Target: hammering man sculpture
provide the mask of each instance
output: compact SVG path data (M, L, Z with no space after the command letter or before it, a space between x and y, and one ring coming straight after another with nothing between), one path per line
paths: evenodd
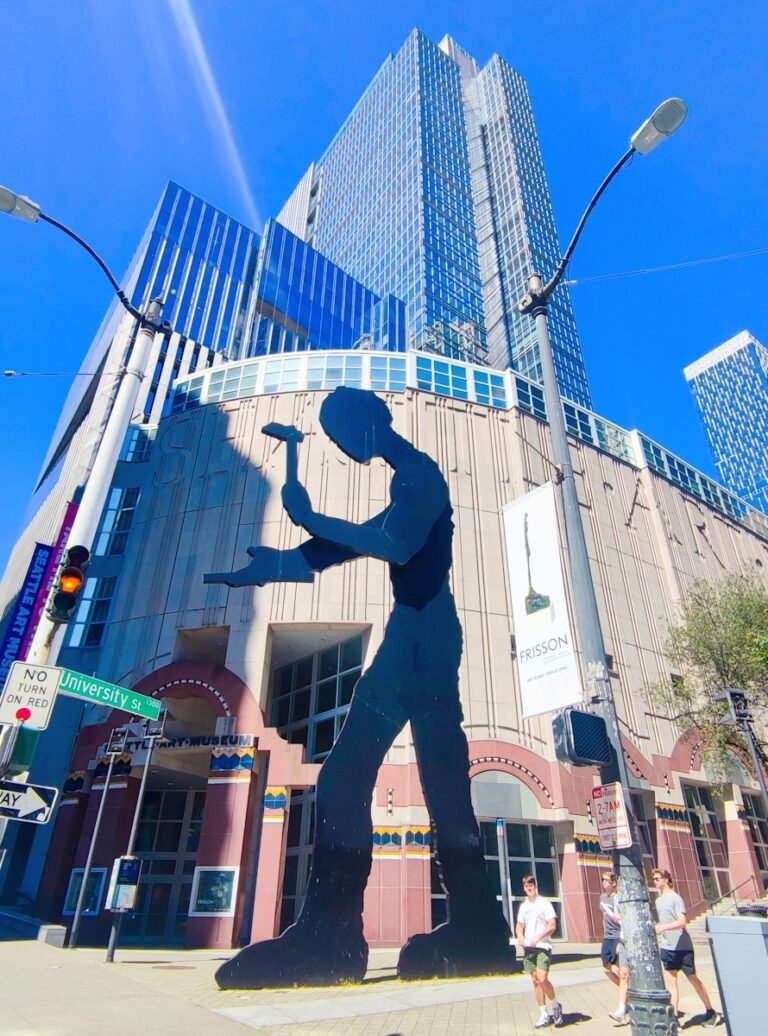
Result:
M297 921L278 938L249 945L219 968L215 978L222 988L251 988L293 985L324 985L363 980L369 955L362 928L363 894L371 868L372 842L371 799L379 766L398 733L410 721L423 791L437 833L439 862L448 899L449 920L431 932L412 936L401 951L397 971L405 979L510 972L514 959L506 923L485 869L478 828L471 806L467 747L458 690L458 670L462 648L462 632L449 585L453 523L447 486L435 462L394 431L388 406L371 392L341 387L324 400L319 419L326 434L353 460L363 463L380 456L394 469L388 507L363 525L316 513L290 459L301 436L284 429L289 455L289 475L281 495L289 517L312 537L293 550L250 547L251 563L235 572L206 574L205 581L239 587L281 581L306 581L332 565L366 555L388 562L395 604L378 652L356 686L344 727L321 769L316 790L316 830L312 868L303 909Z

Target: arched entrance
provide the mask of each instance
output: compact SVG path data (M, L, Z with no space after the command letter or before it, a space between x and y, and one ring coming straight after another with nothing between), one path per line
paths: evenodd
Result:
M126 944L184 945L207 790L211 750L205 744L216 731L216 710L208 700L194 695L193 688L189 687L190 697L171 697L164 702L167 712L165 731L171 746L157 748L152 758L140 815L134 852L142 861L141 881L135 910L124 918L120 940Z
M548 820L534 794L522 781L510 773L499 770L484 770L471 778L471 790L473 806L479 825L486 866L496 886L497 897L512 928L518 907L524 898L522 877L531 873L536 877L540 893L552 901L558 920L557 937L565 936L558 850L557 825Z

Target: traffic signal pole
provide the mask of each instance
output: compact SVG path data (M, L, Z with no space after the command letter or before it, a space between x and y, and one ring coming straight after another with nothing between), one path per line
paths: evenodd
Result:
M161 328L162 302L156 299L149 303L146 313L137 318L135 339L121 374L120 384L95 457L65 548L65 558L69 549L82 545L91 552L113 475L134 410L155 335ZM60 625L43 612L28 652L27 661L43 665L55 665L61 645Z

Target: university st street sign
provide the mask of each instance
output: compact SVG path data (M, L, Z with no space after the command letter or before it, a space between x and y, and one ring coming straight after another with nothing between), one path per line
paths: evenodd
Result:
M58 689L60 693L116 708L129 713L154 720L158 718L161 708L160 701L108 682L64 668L61 672L61 676Z
M39 666L23 662L15 662L11 667L0 702L0 723L22 724L31 729L45 729L57 694L59 693L118 709L134 715L157 720L161 709L160 701L97 678L61 667Z

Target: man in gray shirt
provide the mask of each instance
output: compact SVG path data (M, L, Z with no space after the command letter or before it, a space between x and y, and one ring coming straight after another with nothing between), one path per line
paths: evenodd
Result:
M696 972L692 939L686 929L686 907L682 898L673 888L673 878L668 870L655 869L652 873L653 881L658 894L655 906L658 920L655 928L658 936L665 981L669 992L675 1016L679 1017L679 998L678 973L682 971L703 1003L706 1012L702 1022L703 1026L712 1027L722 1024L723 1018L713 1007L707 991Z
M620 1025L629 1025L629 1019L626 1008L629 974L625 950L622 939L621 919L619 911L617 893L617 880L614 872L608 871L602 874L602 892L599 903L604 925L604 935L601 952L603 967L606 975L618 989L619 1002L616 1011L608 1015Z

